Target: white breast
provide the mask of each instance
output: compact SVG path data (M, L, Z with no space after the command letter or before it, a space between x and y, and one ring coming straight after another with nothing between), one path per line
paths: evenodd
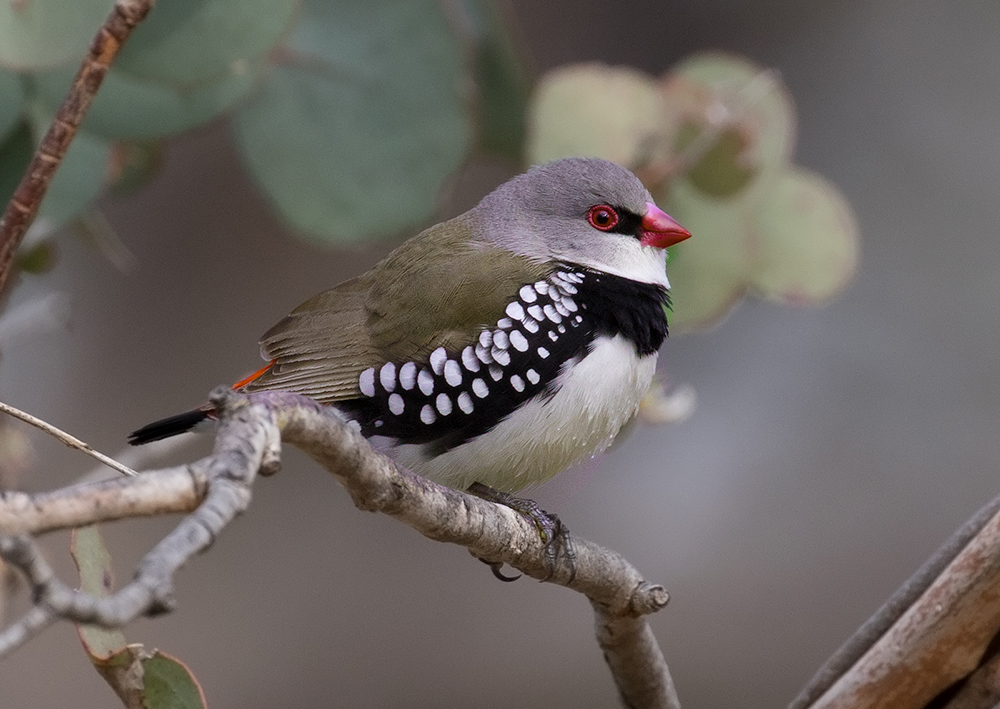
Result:
M401 464L428 478L457 489L465 489L475 481L509 493L541 483L587 456L607 447L621 428L634 414L653 377L657 354L639 358L632 343L620 336L598 338L589 354L575 364L565 363L558 379L559 387L553 397L531 400L488 432L433 458L428 458L423 445L405 445L386 451Z

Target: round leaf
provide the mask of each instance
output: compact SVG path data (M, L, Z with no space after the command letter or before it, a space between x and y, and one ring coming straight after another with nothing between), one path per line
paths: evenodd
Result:
M257 66L244 64L216 82L184 89L169 84L143 80L121 72L113 68L108 72L82 127L95 134L120 139L135 139L154 138L178 133L207 122L228 110L238 101L249 93L257 81ZM58 69L37 75L34 80L35 92L41 105L53 113L62 101L72 81L75 71L70 69Z
M672 186L668 196L659 203L665 205L668 212L692 233L692 237L672 248L667 270L670 282L673 311L670 321L672 331L681 332L709 327L724 317L746 292L748 261L745 244L750 216L746 203L737 200L717 201L706 197L685 180Z
M0 142L4 139L17 123L22 115L25 99L21 78L14 74L0 69Z
M113 0L6 0L0 3L0 65L19 70L40 70L68 64L78 66L94 37L113 7Z
M695 187L709 196L722 198L734 195L743 190L754 175L754 169L749 164L747 153L750 141L744 132L733 125L725 129L714 139L714 143L701 154L700 158L688 172L686 176ZM688 125L691 130L690 140L694 141L701 130L693 124ZM681 137L681 153L685 144Z
M483 149L521 161L525 137L527 105L531 89L531 80L509 31L500 5L492 0L467 0L463 3L475 32L474 51L475 78L479 90L480 108L479 140Z
M190 87L208 82L213 83L237 73L246 72L246 61L262 55L272 48L287 31L300 0L183 0L170 2L158 2L153 11L124 46L115 64L118 70L138 78L166 83L176 88Z
M754 223L756 249L751 284L764 298L790 304L806 305L820 302L833 296L845 287L855 271L858 254L858 229L852 210L837 189L820 176L801 169L794 169L783 173L759 206Z
M142 660L144 689L142 697L144 707L148 709L205 709L207 704L202 688L189 668L182 662L176 658L157 650L151 656Z
M445 179L460 165L468 147L471 133L468 111L462 93L464 78L461 50L441 6L433 0L347 1L332 3L317 0L305 3L301 22L260 92L236 114L234 124L238 146L247 166L284 218L296 227L323 240L354 240L366 235L393 233L429 218L435 211L438 192Z
M661 88L672 124L696 128L694 137L675 136L675 144L680 148L678 158L690 168L698 169L721 144L727 162L755 174L757 178L746 183L750 189L766 189L766 183L790 162L795 139L796 121L793 102L787 89L776 74L740 57L717 52L695 54L684 60L666 75ZM720 195L718 183L703 176L695 184L709 194Z
M662 97L653 78L633 69L593 64L580 64L558 68L546 74L538 84L529 109L527 156L530 163L541 163L568 156L591 156L604 158L623 165L634 167L652 162L662 155L667 146L668 129Z

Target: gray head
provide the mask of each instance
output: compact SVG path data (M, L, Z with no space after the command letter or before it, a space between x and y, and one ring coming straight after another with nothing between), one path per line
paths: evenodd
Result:
M631 172L613 163L595 158L567 158L535 167L503 184L485 198L472 212L482 225L485 238L492 244L539 261L560 261L583 265L636 280L666 284L664 247L689 235L656 206L649 192ZM665 239L668 230L672 238Z

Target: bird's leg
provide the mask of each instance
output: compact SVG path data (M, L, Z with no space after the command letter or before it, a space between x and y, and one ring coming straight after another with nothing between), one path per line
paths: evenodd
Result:
M568 584L575 578L575 562L576 554L568 528L563 524L557 515L544 510L533 500L521 498L480 483L472 483L467 492L488 501L504 505L519 513L534 525L538 530L544 545L544 556L547 575L542 581L550 580L555 572L560 552L568 565L570 573ZM490 565L494 576L503 581L515 581L519 576L512 577L504 576L501 572L502 563L483 561Z

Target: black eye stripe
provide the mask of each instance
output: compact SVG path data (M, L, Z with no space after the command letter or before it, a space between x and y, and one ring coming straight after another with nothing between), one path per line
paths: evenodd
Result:
M614 207L619 216L619 221L614 227L608 230L609 233L618 233L640 238L641 236L641 230L642 216L635 214L635 213L619 207Z

